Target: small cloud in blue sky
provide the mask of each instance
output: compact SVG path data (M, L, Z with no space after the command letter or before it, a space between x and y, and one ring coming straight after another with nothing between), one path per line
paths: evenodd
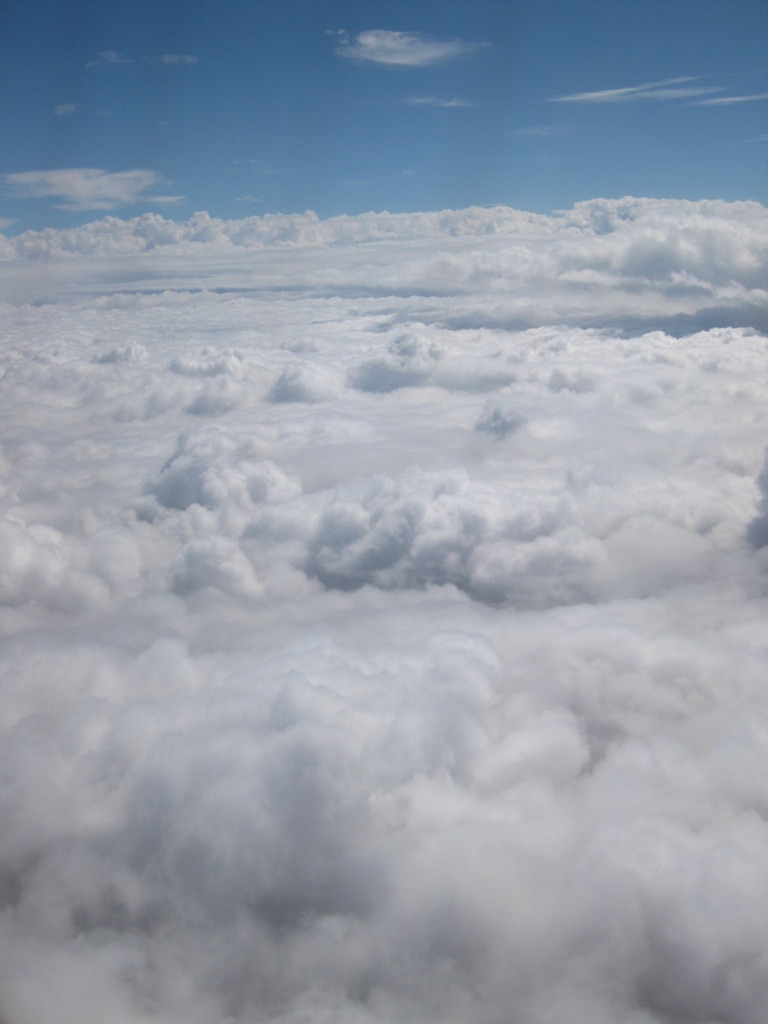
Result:
M531 126L514 130L513 134L521 136L540 138L549 138L569 134L575 130L575 126L571 125L560 125L544 124Z
M459 98L447 99L429 96L421 96L417 97L407 97L402 102L411 106L428 106L444 108L465 108L475 106L472 102Z
M706 95L722 91L721 87L695 85L689 84L701 80L695 77L684 76L632 86L552 97L552 102L571 103L589 103L610 104L643 101L665 101L683 99Z
M150 170L137 169L121 172L111 172L94 168L71 168L67 169L41 170L4 174L3 181L17 195L33 198L53 198L62 200L57 208L67 210L108 210L141 202L168 203L179 201L182 197L156 194L152 191L164 183L161 176Z
M278 164L261 158L237 158L232 161L236 165L248 165L254 173L266 175L279 175L287 173L288 169L284 166Z
M106 50L99 53L97 57L89 61L86 66L88 68L109 66L134 63L132 59L120 53L110 50Z
M266 18L260 4L220 4L213 20L203 0L188 0L179 19L168 0L146 5L112 5L90 32L70 17L34 45L29 26L45 24L48 0L28 0L0 37L0 59L15 100L0 106L1 174L73 168L125 172L138 167L177 184L162 190L187 195L186 217L199 207L227 217L243 216L241 196L258 195L263 214L313 209L319 216L503 204L544 213L595 196L637 195L766 200L763 142L768 94L764 17L749 4L727 12L719 0L699 0L701 15L693 24L680 5L664 5L654 18L639 17L642 0L619 0L608 17L604 4L560 4L554 21L548 4L534 6L521 18L519 5L491 0L464 0L409 9L404 5L339 3L331 16L309 0L283 5L286 13ZM77 224L92 205L63 196L34 197L1 179L0 214L14 218L13 231ZM157 189L151 185L129 202L148 204ZM403 185L402 167L419 167L419 178ZM368 188L349 189L347 180L375 182ZM717 118L718 146L712 147L712 121Z
M198 59L196 56L187 54L163 54L161 58L162 63L169 66L178 65L192 65L197 63Z
M441 41L430 39L418 33L412 33L375 29L359 33L352 42L346 30L338 31L339 45L336 52L339 56L363 62L397 66L421 67L439 64L458 57L468 55L489 44L481 43L469 43L458 40Z

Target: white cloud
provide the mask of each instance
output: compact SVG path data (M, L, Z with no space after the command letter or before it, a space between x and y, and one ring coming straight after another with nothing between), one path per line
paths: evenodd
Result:
M311 214L223 221L201 214L179 223L152 213L126 221L111 216L73 230L29 232L3 243L0 399L0 1003L6 1016L47 1024L103 1020L205 1024L210 1021L505 1022L513 1005L518 1023L645 1024L676 1020L761 1024L768 995L768 801L768 644L768 344L768 211L761 204L628 199L591 201L548 218L503 208L321 219Z
M721 87L711 86L700 86L689 84L701 80L695 77L680 77L633 86L553 97L551 102L572 103L591 103L606 104L645 101L663 101L687 99L722 91Z
M340 44L335 52L342 57L359 61L388 65L418 67L438 64L473 53L486 44L469 43L458 40L442 41L432 40L420 34L377 29L361 32L351 42L346 32L339 32Z
M474 105L469 101L458 98L449 99L449 100L436 97L427 96L425 97L409 97L403 100L404 104L415 106L429 106L445 108L461 108L470 107Z
M735 95L711 98L706 100L698 101L697 105L711 106L720 105L733 105L768 100L768 92L749 95Z
M66 116L71 114L78 109L78 105L73 103L63 103L65 104L60 104L54 107L54 114L57 116Z
M112 50L106 50L99 53L97 57L93 59L86 64L87 68L111 66L134 63L133 59Z
M113 172L92 168L73 168L44 171L33 171L5 174L2 179L16 195L60 199L59 208L74 210L106 210L147 201L165 203L178 201L181 197L152 194L151 190L164 183L160 175L148 170L134 170L122 172Z
M195 55L181 54L163 54L161 58L162 63L168 65L192 65L198 63L198 59Z
M233 161L234 165L248 165L256 174L273 175L281 175L290 173L290 169L274 162L260 158L240 158Z
M514 134L519 135L533 137L547 138L570 134L575 128L571 125L537 125L514 130Z

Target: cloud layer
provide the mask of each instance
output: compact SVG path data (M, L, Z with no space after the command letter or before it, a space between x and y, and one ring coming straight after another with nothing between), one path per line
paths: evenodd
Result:
M153 214L4 239L0 272L5 339L0 368L0 777L0 1014L13 1024L292 1022L490 1021L662 1024L683 1020L762 1024L768 992L768 858L767 545L768 211L757 204L695 203L598 199L547 219L503 208L324 220L311 216L173 222Z

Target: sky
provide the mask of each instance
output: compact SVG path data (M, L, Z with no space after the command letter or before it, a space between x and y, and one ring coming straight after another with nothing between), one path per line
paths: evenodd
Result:
M0 988L1 1024L765 1024L768 984L768 211L766 203L766 7L764 3L367 3L6 3L0 12Z
M118 2L108 4L6 0L0 37L0 226L8 233L74 226L108 213L130 218L150 210L183 220L202 209L221 219L312 210L322 217L376 211L400 212L499 205L546 213L589 198L632 196L766 201L768 180L768 10L762 0L609 0L433 2L289 0L282 2Z

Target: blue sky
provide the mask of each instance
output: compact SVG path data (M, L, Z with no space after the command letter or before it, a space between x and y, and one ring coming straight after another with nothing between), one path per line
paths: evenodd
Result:
M623 196L768 200L768 7L763 0L613 0L602 2L468 0L414 3L319 0L91 3L5 0L0 37L0 138L0 224L9 235L31 228L73 226L111 213L126 218L151 210L183 220L199 209L224 218L312 209L322 217L371 210L407 211L501 204L545 213L587 198Z

